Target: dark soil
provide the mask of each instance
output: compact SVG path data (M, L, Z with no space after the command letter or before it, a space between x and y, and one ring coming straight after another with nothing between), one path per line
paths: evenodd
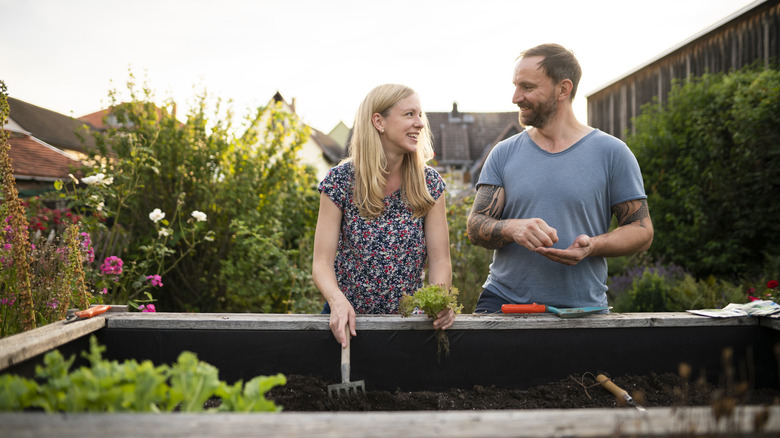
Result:
M333 401L328 398L327 386L330 382L308 376L288 375L286 385L273 388L266 396L287 411L387 411L533 409L594 408L626 407L624 403L598 384L591 373L584 375L572 375L565 379L529 389L507 389L477 386L470 389L451 389L444 392L368 391L366 395L342 396ZM736 404L763 405L780 403L780 391L772 389L748 390L746 385L735 385L731 388L720 388L705 382L690 382L672 373L656 375L612 377L614 382L633 396L635 401L645 407L664 407L717 405L732 406Z

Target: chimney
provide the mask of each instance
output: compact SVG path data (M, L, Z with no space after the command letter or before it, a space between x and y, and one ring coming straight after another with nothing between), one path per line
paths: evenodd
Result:
M292 97L291 102L291 109L293 113L296 113L296 98L294 97Z
M452 116L453 118L457 118L459 115L457 102L453 102L452 112Z

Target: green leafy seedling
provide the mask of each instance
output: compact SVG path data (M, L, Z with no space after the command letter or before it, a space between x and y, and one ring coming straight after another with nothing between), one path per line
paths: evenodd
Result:
M417 309L423 312L435 321L441 311L449 308L458 314L462 309L462 305L459 305L457 301L458 289L454 287L449 287L439 284L427 285L419 289L412 295L404 294L401 299L399 305L399 311L402 316L408 317ZM437 329L436 331L438 351L437 349L438 358L449 355L449 340L443 329Z

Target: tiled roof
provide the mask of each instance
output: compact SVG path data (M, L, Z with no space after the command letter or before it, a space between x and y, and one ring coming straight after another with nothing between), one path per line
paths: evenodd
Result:
M90 125L96 129L104 129L108 127L104 124L104 120L109 114L111 110L109 109L103 109L96 112L79 117L78 120L85 122Z
M517 112L462 113L458 111L456 103L451 112L426 112L433 137L434 151L440 164L457 164L472 163L479 159L487 148L491 148L499 141L505 138L498 138L503 134L519 132L523 129L519 125Z
M345 150L334 140L329 136L318 130L310 127L311 131L311 138L318 144L326 158L331 164L337 164L341 159L345 157Z
M61 149L69 149L85 153L85 144L90 147L95 147L94 139L82 128L88 125L84 122L73 118L8 96L8 102L10 109L9 117L33 136L51 145ZM76 132L80 133L84 140L78 136Z
M10 147L10 156L12 163L14 177L18 179L38 179L48 181L55 179L61 179L68 180L68 173L78 174L74 170L82 164L58 149L37 140L29 136L11 132L11 136L8 140Z

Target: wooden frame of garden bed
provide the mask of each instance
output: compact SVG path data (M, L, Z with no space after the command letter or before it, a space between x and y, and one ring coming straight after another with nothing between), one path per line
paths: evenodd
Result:
M605 370L615 375L639 373L648 368L661 366L656 372L675 372L679 361L694 361L698 366L719 369L720 347L735 347L735 357L748 354L760 382L777 385L778 373L773 348L780 338L780 320L750 317L715 319L684 313L601 314L575 319L562 319L553 315L460 315L449 332L452 354L438 362L430 322L426 317L358 316L358 336L353 341L353 380L365 379L368 388L380 387L387 378L406 373L404 366L433 370L433 386L440 387L453 384L494 384L490 378L500 378L499 384L532 386L565 368L568 372ZM295 413L261 414L82 414L0 413L1 429L10 436L150 436L243 436L256 435L286 437L363 436L367 437L428 436L474 437L517 436L664 436L686 434L732 435L753 433L756 416L767 416L762 432L768 436L780 434L780 407L739 406L732 416L716 422L709 408L651 408L643 413L629 408L555 410ZM125 356L164 362L174 359L183 350L195 351L201 359L218 367L223 380L252 377L270 372L295 373L285 369L301 354L315 362L323 377L338 382L338 347L330 334L327 315L136 313L115 312L70 324L58 322L32 331L0 340L0 372L28 373L45 352L59 347L66 355L84 349L92 332L108 347L105 357L118 360ZM258 356L278 356L269 366L242 366L223 377L223 366L243 357L245 362L254 363ZM514 373L500 372L501 361L509 361ZM478 376L462 376L477 361ZM414 388L422 382L407 378L402 384ZM663 356L681 354L687 357L665 360ZM393 371L374 370L378 362ZM384 351L370 351L370 345L381 345ZM466 350L481 343L478 354ZM266 338L281 338L275 343L264 343ZM544 372L532 371L543 363ZM116 351L119 344L130 351ZM396 354L401 344L405 354Z

